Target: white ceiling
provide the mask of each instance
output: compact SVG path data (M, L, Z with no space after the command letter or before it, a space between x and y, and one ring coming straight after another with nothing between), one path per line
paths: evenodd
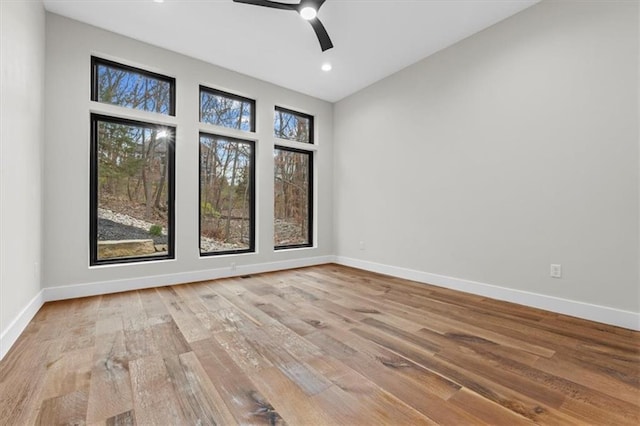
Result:
M534 4L540 0L327 0L318 14L336 47L323 53L310 25L294 12L235 3L231 0L166 0L162 3L146 0L43 0L47 10L158 46L332 102L339 100L395 72L502 20ZM331 62L334 70L324 73L320 68L323 62ZM281 0L281 2L299 3L295 0Z

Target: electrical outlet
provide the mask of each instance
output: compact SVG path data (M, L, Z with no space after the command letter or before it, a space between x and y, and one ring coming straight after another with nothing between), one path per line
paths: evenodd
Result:
M365 245L364 241L360 241L359 244L359 248L361 251L365 250Z
M551 264L550 267L550 276L553 278L561 278L562 276L562 265L560 264Z
M230 268L232 272L235 272L236 270L236 264L237 263L233 262L230 264Z

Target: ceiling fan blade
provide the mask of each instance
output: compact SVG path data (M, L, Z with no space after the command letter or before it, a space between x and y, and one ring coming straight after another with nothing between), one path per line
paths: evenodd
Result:
M333 48L333 44L325 28L319 19L315 18L309 21L309 22L313 28L316 34L320 44L323 52L332 48Z
M313 7L317 12L326 0L301 0L299 4L283 3L267 0L233 0L234 2L285 10L290 10L300 12L306 7ZM310 20L309 21L316 34L323 52L334 47L328 34L325 28L317 17Z
M326 0L301 0L301 1L298 7L298 11L304 7L308 7L309 6L313 7L317 12L323 4L324 4Z
M278 9L286 10L290 10L297 11L298 5L296 4L282 3L266 0L233 0L234 2L247 4L251 5L260 6Z

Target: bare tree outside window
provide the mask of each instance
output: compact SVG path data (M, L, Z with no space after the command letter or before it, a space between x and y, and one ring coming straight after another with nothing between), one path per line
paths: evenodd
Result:
M274 241L276 249L299 247L307 247L312 245L312 162L313 153L284 147L277 147L274 151L274 175L275 179L274 186L274 219Z
M254 159L253 142L201 133L200 138L200 248L201 254L213 254L254 251Z
M172 196L171 192L173 159L173 129L132 121L92 115L93 137L93 158L94 170L92 182L94 203L94 227L95 261L135 258L167 257L171 249L171 228Z
M93 92L92 99L99 102L135 109L170 115L174 115L173 101L175 84L173 79L100 59L93 57Z
M244 131L255 131L255 121L254 117L255 101L250 99L230 94L201 86L200 89L200 120L201 122Z
M306 143L314 143L313 132L313 118L312 116L285 109L280 107L275 107L274 126L274 136L281 139L291 140Z

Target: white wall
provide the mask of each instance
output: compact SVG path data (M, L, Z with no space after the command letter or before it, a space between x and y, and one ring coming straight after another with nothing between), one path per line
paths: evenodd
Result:
M638 2L567 2L545 1L359 92L334 105L335 233L336 254L347 263L413 270L631 312L639 313L639 215ZM549 277L550 263L561 263L564 275L561 280Z
M44 123L44 78L45 44L44 34L45 14L41 1L1 1L0 6L0 227L0 358L26 323L16 325L14 321L40 291L41 238L41 204L42 190L41 177Z
M305 264L308 259L324 259L333 252L332 237L332 126L333 112L331 104L215 66L52 14L47 14L46 119L44 222L44 287L49 297L74 296L93 293L97 290L109 291L209 278L231 273L230 264L236 262L238 273ZM177 126L176 158L176 260L133 264L89 267L89 113L99 107L90 100L90 55L107 58L175 77L177 81L177 116L168 120ZM203 84L257 99L257 254L200 258L198 248L198 84ZM316 248L273 252L273 109L275 104L315 115L317 141L316 164ZM85 285L68 291L50 288L70 285ZM142 119L149 119L149 113L128 111Z

